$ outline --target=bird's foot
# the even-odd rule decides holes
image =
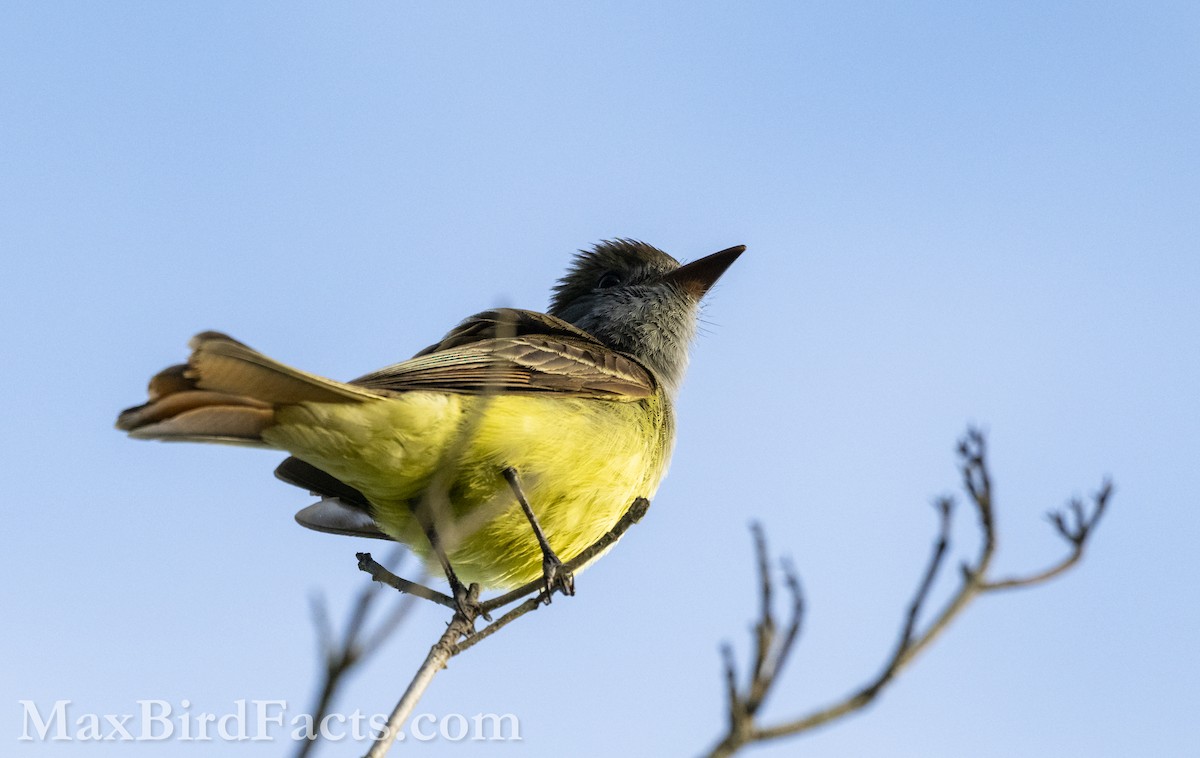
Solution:
[[[545,591],[545,604],[550,604],[554,592],[558,591],[567,596],[573,596],[575,591],[573,574],[553,552],[548,552],[543,559],[543,572]]]
[[[475,620],[481,617],[485,620],[491,622],[491,617],[483,609],[479,599],[481,586],[477,583],[472,583],[469,587],[465,587],[460,583],[456,582],[452,588],[456,610],[456,615],[462,617],[472,631]]]

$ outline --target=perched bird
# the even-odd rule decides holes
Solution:
[[[621,239],[602,243],[578,255],[554,290],[548,313],[511,309],[492,309],[467,318],[438,342],[409,359],[344,384],[288,367],[223,334],[205,331],[192,339],[189,362],[160,371],[149,383],[149,402],[120,413],[116,426],[136,438],[264,446],[291,453],[276,471],[277,476],[325,498],[296,515],[300,523],[316,530],[398,540],[444,573],[454,589],[475,581],[486,588],[509,589],[544,576],[548,585],[571,592],[570,577],[555,570],[608,532],[637,497],[652,498],[666,470],[674,438],[673,404],[685,370],[702,297],[745,248],[737,246],[684,265],[649,244]]]

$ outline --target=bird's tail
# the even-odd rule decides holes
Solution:
[[[137,438],[253,445],[263,445],[262,432],[274,423],[275,412],[280,407],[304,402],[351,403],[377,399],[380,395],[363,388],[327,379],[288,367],[221,333],[204,332],[191,339],[192,353],[187,363],[167,368],[152,378],[149,384],[149,402],[126,410],[119,415],[116,426]]]

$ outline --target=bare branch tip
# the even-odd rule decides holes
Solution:
[[[757,548],[760,553],[766,553],[766,542],[765,529],[760,521],[755,520],[750,522],[748,526],[751,532]]]
[[[718,648],[725,668],[731,671],[735,668],[735,656],[732,644],[727,641],[723,641]]]
[[[788,584],[794,584],[799,588],[800,580],[800,576],[792,557],[784,555],[779,559],[780,569],[784,576]]]
[[[1115,490],[1115,488],[1111,478],[1105,477],[1099,490],[1093,496],[1093,501],[1095,505],[1093,514],[1089,525],[1093,526],[1097,523],[1104,512],[1111,497]]]
[[[971,426],[959,441],[957,449],[963,469],[971,470],[983,467],[986,456],[986,434],[977,427]]]
[[[1077,497],[1069,500],[1069,507],[1075,519],[1075,527],[1076,531],[1082,530],[1087,520],[1085,515],[1083,501]]]
[[[637,497],[632,504],[628,512],[630,518],[633,523],[638,523],[646,514],[650,506],[650,501],[643,497]]]
[[[737,690],[737,668],[735,654],[732,645],[728,642],[723,642],[720,646],[720,653],[722,661],[723,672],[726,682],[731,708],[739,701]]]
[[[965,584],[970,584],[974,582],[977,576],[977,570],[966,561],[962,561],[960,565],[960,574],[962,579]]]
[[[953,496],[949,495],[943,495],[934,500],[933,505],[938,512],[942,520],[946,521],[951,518],[956,502]]]

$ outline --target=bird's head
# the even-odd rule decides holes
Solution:
[[[611,347],[634,356],[650,369],[672,395],[677,390],[687,364],[689,344],[696,330],[701,299],[721,275],[744,250],[744,246],[736,246],[683,265],[666,253],[642,242],[619,239],[600,243],[590,250],[579,252],[568,271],[555,286],[549,313],[572,323]]]

